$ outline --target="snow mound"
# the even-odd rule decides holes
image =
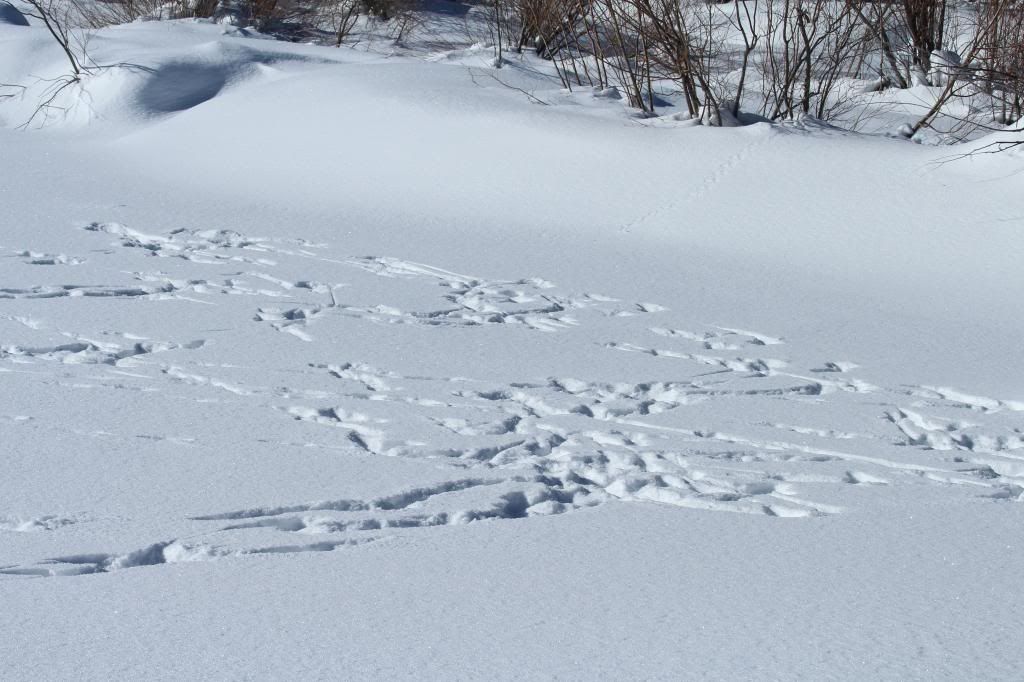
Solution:
[[[307,62],[302,56],[259,51],[240,45],[221,42],[210,42],[196,47],[186,55],[163,58],[150,66],[122,65],[103,71],[84,85],[91,98],[93,114],[105,119],[144,119],[183,112],[211,102],[238,86],[249,81],[262,79],[271,80],[281,75],[281,65],[287,62]]]
[[[30,24],[24,15],[15,7],[9,3],[0,0],[0,25],[29,26]]]
[[[220,65],[180,62],[163,65],[153,71],[136,94],[136,99],[144,109],[154,112],[169,113],[190,109],[214,98],[228,85],[232,71]]]
[[[986,152],[997,153],[1004,153],[1011,157],[1021,158],[1021,148],[1024,144],[1024,128],[1017,126],[1009,126],[1004,130],[991,133],[977,140],[958,145],[957,149],[967,153],[977,154]]]
[[[959,144],[950,148],[938,148],[934,151],[937,164],[949,164],[957,174],[968,175],[978,179],[990,180],[1007,177],[1015,177],[1021,172],[1024,155],[1024,128],[1018,125],[1012,125],[975,140]]]
[[[116,124],[147,121],[187,111],[212,102],[240,85],[251,81],[264,82],[281,78],[305,64],[325,63],[331,60],[297,51],[259,49],[232,39],[209,39],[216,29],[213,25],[183,27],[191,30],[199,41],[183,49],[160,50],[158,45],[131,61],[106,60],[104,52],[106,34],[100,33],[96,54],[89,54],[95,62],[110,65],[91,69],[75,82],[70,79],[66,62],[52,45],[36,36],[26,36],[38,48],[32,52],[34,58],[7,77],[9,81],[21,83],[26,87],[10,105],[5,121],[10,127],[49,128],[78,128],[99,123]],[[39,102],[50,102],[43,110],[37,110]],[[55,84],[68,83],[59,92]]]

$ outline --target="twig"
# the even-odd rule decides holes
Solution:
[[[493,74],[488,73],[486,74],[481,74],[489,77],[505,87],[519,92],[527,97],[532,103],[548,106],[551,104],[537,97],[531,93],[523,89],[505,82],[503,81]],[[467,70],[473,83],[478,86],[483,87],[476,81],[476,75],[471,68],[467,67]]]

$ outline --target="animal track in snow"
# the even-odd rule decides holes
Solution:
[[[273,517],[300,512],[323,511],[352,512],[405,510],[437,496],[483,486],[497,485],[503,482],[499,479],[470,478],[443,482],[436,485],[411,489],[392,495],[367,501],[355,499],[344,499],[307,503],[287,506],[254,508],[194,517],[196,521],[216,521],[225,520],[234,521],[247,519]]]
[[[795,488],[777,474],[747,469],[739,471],[705,455],[717,443],[734,444],[734,439],[694,430],[666,431],[639,420],[693,403],[688,391],[696,391],[699,400],[707,397],[695,384],[653,382],[635,385],[590,383],[573,379],[553,379],[543,383],[510,385],[506,390],[483,391],[461,388],[446,382],[424,378],[404,379],[390,372],[385,383],[378,372],[351,397],[362,400],[399,400],[389,395],[399,383],[410,410],[415,412],[424,388],[442,392],[429,400],[444,414],[446,406],[458,414],[465,414],[466,403],[452,405],[452,397],[467,400],[484,419],[471,420],[453,415],[430,419],[439,430],[456,437],[452,447],[419,447],[408,444],[387,448],[382,445],[384,433],[401,440],[394,427],[408,420],[398,413],[388,423],[371,427],[375,445],[366,450],[406,457],[443,459],[462,467],[514,471],[519,478],[547,489],[542,502],[558,501],[560,511],[620,500],[647,500],[684,506],[785,516],[821,514],[837,511],[834,506],[810,502],[793,493]],[[297,416],[305,421],[345,428],[369,428],[367,416],[340,412],[335,408],[302,408]],[[348,369],[331,373],[354,383],[362,382]],[[774,458],[778,461],[802,459],[798,448],[794,454]],[[444,442],[444,435],[425,440],[434,443]],[[769,443],[772,450],[784,449],[777,443]],[[471,443],[458,446],[461,436]]]
[[[332,551],[341,547],[350,547],[373,542],[374,538],[347,539],[324,541],[303,544],[277,545],[238,549],[200,543],[180,542],[176,540],[155,543],[139,549],[119,554],[97,553],[61,556],[25,566],[9,566],[0,568],[0,575],[45,577],[76,576],[112,572],[141,567],[175,563],[207,561],[233,556],[238,557],[250,555]]]
[[[846,361],[829,361],[824,363],[821,367],[811,369],[810,372],[821,373],[842,373],[849,372],[860,366],[855,363]]]
[[[55,515],[47,515],[32,517],[4,516],[0,514],[0,531],[25,532],[51,531],[78,523],[84,519],[78,517]]]
[[[124,345],[112,342],[75,337],[72,341],[51,346],[33,347],[25,347],[17,345],[0,346],[0,360],[11,359],[22,361],[40,360],[55,361],[67,364],[96,364],[117,365],[123,361],[145,355],[181,349],[194,350],[203,347],[205,340],[198,340],[182,344],[142,340]]]
[[[958,461],[953,458],[937,461],[928,456],[901,457],[899,442],[840,429],[766,422],[750,423],[794,434],[801,442],[730,434],[706,429],[665,425],[663,415],[677,414],[683,422],[687,408],[710,400],[834,396],[871,394],[876,401],[883,389],[867,384],[825,383],[796,375],[732,371],[733,379],[695,377],[689,381],[610,384],[571,379],[516,383],[492,390],[472,388],[429,378],[404,378],[390,372],[371,370],[368,383],[348,395],[357,400],[403,400],[413,413],[422,400],[440,410],[429,421],[448,435],[473,441],[473,445],[435,448],[408,446],[389,451],[394,456],[447,458],[462,467],[511,470],[527,469],[561,498],[588,499],[587,507],[610,499],[659,501],[679,505],[781,515],[824,514],[838,510],[834,505],[810,502],[798,494],[802,475],[784,469],[818,463],[834,467],[871,466],[886,474],[847,468],[816,480],[859,485],[889,483],[894,474],[908,480],[937,479],[946,471],[946,483],[965,473],[980,485],[997,489],[1008,481],[981,481],[1015,475],[1008,465]],[[378,429],[390,434],[408,420],[399,413]],[[1007,439],[991,441],[989,447],[1015,448],[1020,433],[1014,432]],[[351,362],[332,375],[359,384]],[[859,443],[864,453],[844,449],[841,443]],[[746,465],[758,462],[772,465],[758,471]],[[470,401],[475,418],[467,418],[467,403],[452,400]],[[770,488],[764,481],[781,481],[788,484]],[[446,437],[440,435],[425,441],[440,442]],[[875,454],[879,448],[887,449],[889,456]],[[887,394],[895,400],[901,392]]]
[[[254,391],[246,387],[237,385],[217,378],[193,373],[172,365],[161,370],[163,374],[172,379],[195,386],[210,386],[225,390],[236,395],[252,395]]]
[[[168,286],[164,287],[142,286],[60,284],[62,285],[43,285],[19,288],[15,287],[0,287],[0,299],[38,299],[72,297],[93,297],[126,298],[144,297],[173,292],[175,288]]]
[[[745,145],[735,153],[727,157],[713,169],[705,173],[703,181],[686,194],[672,197],[666,203],[657,206],[621,227],[621,231],[628,232],[637,227],[656,219],[679,214],[681,207],[699,200],[719,185],[754,152],[772,138],[766,135],[762,135]]]
[[[555,293],[556,286],[547,280],[536,278],[502,281],[477,278],[426,265],[388,257],[369,256],[349,259],[349,264],[380,276],[431,281],[442,289],[443,307],[422,311],[407,311],[389,305],[364,306],[338,305],[345,313],[380,323],[414,324],[428,326],[470,326],[504,324],[522,325],[540,331],[556,331],[579,323],[573,313],[586,309],[597,309],[609,315],[623,312],[615,305],[616,299],[596,294],[567,295]],[[658,312],[666,309],[653,303],[635,303],[631,314]]]
[[[314,339],[304,330],[308,323],[323,313],[323,309],[319,306],[310,306],[287,309],[271,308],[259,308],[253,319],[259,322],[269,322],[273,328],[279,331],[293,335],[302,340],[308,342]]]
[[[231,232],[181,230],[153,236],[107,222],[85,228],[161,262],[168,270],[105,273],[106,284],[44,284],[0,289],[0,299],[103,297],[134,300],[120,305],[148,307],[165,298],[199,301],[212,307],[177,306],[215,319],[217,348],[101,331],[67,333],[26,315],[2,315],[1,372],[18,371],[14,363],[60,363],[68,385],[103,384],[219,404],[218,409],[265,415],[272,428],[252,435],[257,442],[320,449],[316,456],[412,459],[450,479],[364,499],[258,499],[248,508],[202,510],[174,540],[157,542],[132,551],[73,555],[0,569],[11,575],[78,575],[169,563],[279,552],[322,551],[441,526],[568,513],[601,505],[643,503],[779,517],[823,516],[852,509],[869,495],[897,495],[904,486],[931,485],[998,500],[1024,500],[1024,431],[1016,420],[1024,404],[927,386],[891,387],[859,378],[864,370],[845,360],[802,362],[800,341],[749,330],[666,319],[659,328],[640,326],[647,314],[675,315],[654,302],[630,303],[595,294],[573,294],[542,278],[490,280],[388,257],[349,258],[302,240],[262,240]],[[610,342],[601,347],[588,338],[578,349],[572,377],[528,374],[497,379],[406,374],[344,356],[334,333],[319,342],[314,333],[333,324],[406,324],[429,328],[491,326],[559,332],[598,319]],[[254,380],[246,352],[254,322],[303,339]],[[72,517],[0,517],[0,531],[56,530]],[[194,446],[193,440],[151,434],[101,434],[107,438],[164,440],[166,446]],[[353,277],[347,285],[318,283],[311,275],[310,260],[318,261],[318,277],[341,269]],[[627,382],[603,380],[611,363],[635,364]],[[103,260],[99,255],[80,270],[13,267],[30,274],[86,272]],[[220,328],[232,295],[238,303],[237,327]],[[21,417],[5,417],[0,429],[20,429]],[[550,337],[531,334],[529,342],[546,343]],[[396,307],[390,293],[409,294]],[[195,523],[209,530],[195,536]],[[24,428],[44,428],[41,419]]]
[[[310,250],[324,246],[301,240],[278,240],[247,236],[231,230],[197,230],[175,229],[164,235],[148,234],[117,223],[103,223],[96,222],[83,226],[84,230],[111,235],[117,239],[116,243],[125,248],[136,248],[153,256],[169,258],[179,258],[202,264],[223,264],[226,260],[261,265],[276,265],[275,260],[255,254],[283,255],[311,257],[317,257],[316,253]]]
[[[345,263],[360,270],[384,277],[408,280],[412,283],[426,282],[438,286],[439,305],[415,311],[386,303],[359,305],[338,299],[339,285],[304,287],[322,295],[321,300],[291,307],[267,306],[257,310],[254,319],[259,322],[269,322],[273,328],[308,342],[315,340],[309,329],[314,323],[332,316],[355,318],[378,324],[404,324],[428,327],[468,327],[498,325],[515,325],[538,331],[553,332],[580,324],[579,314],[590,311],[607,316],[626,316],[655,313],[667,309],[654,303],[635,303],[625,309],[616,299],[596,294],[563,294],[551,282],[537,278],[500,281],[462,275],[435,267],[388,257],[348,258]]]
[[[710,355],[685,348],[675,349],[663,349],[622,342],[608,342],[604,347],[616,350],[646,354],[655,357],[684,360],[707,366],[720,368],[721,373],[738,372],[757,377],[783,377],[800,382],[795,386],[767,390],[759,389],[755,392],[760,394],[823,395],[837,391],[867,393],[877,390],[876,386],[857,378],[823,378],[820,374],[850,371],[857,366],[852,363],[825,363],[823,367],[809,370],[819,376],[811,377],[784,371],[789,365],[789,361],[773,358]],[[651,328],[651,332],[657,335],[678,340],[684,344],[699,344],[702,350],[737,351],[746,346],[767,346],[784,344],[782,339],[759,333],[719,327],[725,334],[714,331],[698,333],[675,329]]]
[[[982,412],[998,412],[1003,411],[1024,412],[1024,401],[1001,400],[985,397],[972,395],[953,388],[941,387],[922,386],[911,390],[911,395],[929,399],[943,401]]]
[[[921,446],[935,450],[965,450],[973,452],[1003,452],[1024,449],[1024,431],[1018,428],[998,434],[978,432],[975,424],[967,422],[936,420],[906,409],[898,409],[885,415],[906,437],[907,445]]]
[[[78,265],[84,263],[84,259],[63,254],[51,254],[24,250],[17,253],[16,255],[24,259],[24,263],[31,265]]]
[[[347,439],[360,450],[379,455],[395,455],[400,453],[404,443],[393,444],[385,440],[385,435],[383,431],[373,426],[370,418],[363,414],[351,413],[337,407],[315,408],[292,406],[286,410],[295,420],[335,426],[347,431]]]
[[[663,357],[687,360],[713,367],[718,367],[726,370],[740,372],[748,372],[767,376],[775,370],[784,368],[788,365],[785,361],[771,358],[745,358],[739,357],[731,358],[684,352],[643,347],[628,343],[609,342],[605,347],[623,351],[643,353],[658,357]]]

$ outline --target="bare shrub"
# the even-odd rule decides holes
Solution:
[[[823,0],[783,0],[767,8],[765,37],[766,49],[761,69],[765,84],[765,97],[761,111],[771,119],[784,119],[800,114],[812,114],[821,119],[830,118],[831,96],[838,80],[852,64],[852,58],[863,35],[863,24],[851,5]]]
[[[219,7],[219,0],[173,0],[169,2],[165,0],[102,0],[94,2],[81,2],[77,0],[72,0],[68,3],[73,6],[85,25],[94,28],[129,23],[138,19],[149,17],[165,19],[194,18],[208,18],[213,16]]]
[[[987,3],[978,8],[981,19],[979,23],[985,32],[981,39],[982,44],[976,66],[976,82],[980,90],[991,97],[993,106],[992,119],[997,124],[1012,124],[1021,120],[1024,95],[1024,7],[1016,3]]]
[[[948,9],[947,0],[903,0],[897,10],[910,39],[911,66],[924,81],[931,69],[931,54],[944,47]]]
[[[1001,92],[1008,88],[1019,93],[1020,89],[1019,75],[1012,70],[1004,73],[1001,69],[1012,65],[1012,61],[1019,58],[1019,47],[1004,46],[1001,40],[1012,39],[1017,30],[1013,26],[1018,8],[1015,0],[992,0],[974,11],[972,18],[972,25],[957,33],[965,36],[955,55],[959,64],[951,65],[944,69],[944,85],[936,97],[933,105],[906,132],[908,136],[913,136],[923,129],[931,127],[946,107],[955,100],[962,99],[970,103],[978,93],[984,94],[993,90],[992,82],[1000,78],[1004,79]],[[953,141],[965,139],[972,130],[984,125],[967,116],[960,118],[958,129],[947,132],[947,137]],[[1010,95],[1015,100],[1019,100],[1019,95]],[[1010,34],[1003,32],[1004,27]]]
[[[42,115],[45,119],[46,114],[56,107],[55,103],[62,92],[79,84],[83,78],[100,69],[89,57],[87,48],[88,34],[76,28],[80,17],[74,5],[58,0],[24,0],[29,9],[23,11],[24,15],[41,21],[50,35],[60,48],[67,60],[68,72],[51,79],[38,79],[44,85],[39,101],[30,117],[20,127],[27,128]],[[15,89],[23,96],[30,91],[26,85],[4,85],[7,89]]]

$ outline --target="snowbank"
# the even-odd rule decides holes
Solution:
[[[22,12],[8,2],[0,1],[0,25],[19,26],[30,26],[29,22]]]

